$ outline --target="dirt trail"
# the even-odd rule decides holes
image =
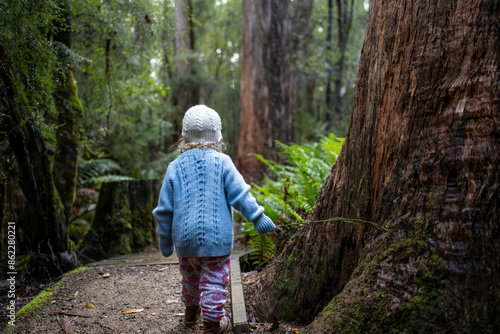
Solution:
[[[198,334],[203,332],[201,324],[190,328],[184,325],[184,306],[180,299],[182,287],[178,259],[174,256],[165,259],[157,249],[140,253],[126,255],[93,263],[75,272],[64,275],[62,279],[54,284],[36,297],[29,307],[35,304],[42,305],[27,315],[19,316],[16,320],[16,326],[4,330],[5,333],[33,334],[46,333],[65,333],[60,323],[66,319],[74,333],[97,334],[120,333],[156,333],[177,334],[181,333]],[[281,322],[278,328],[272,328],[272,324],[250,323],[250,334],[262,333],[289,334],[298,333],[303,327]],[[225,307],[228,316],[232,319],[231,294],[230,292]],[[255,273],[242,273],[243,286],[248,279],[254,279]],[[236,250],[233,254],[232,262],[238,263],[238,259],[244,251]],[[252,315],[247,313],[246,318],[258,322]],[[251,293],[245,298],[260,298]],[[245,319],[244,307],[236,312],[243,312],[243,319]],[[131,310],[141,310],[133,313],[122,313]],[[240,284],[235,290],[242,289]],[[52,295],[45,293],[52,290]],[[228,288],[231,292],[231,283]]]
[[[82,316],[68,316],[74,333],[173,333],[203,333],[199,325],[189,329],[183,322],[184,306],[180,300],[181,286],[181,278],[177,265],[169,265],[139,266],[135,267],[123,266],[99,267],[68,275],[63,280],[59,287],[45,306],[26,317],[16,320],[16,327],[6,332],[11,333],[64,333],[57,319],[65,316],[53,312],[64,312],[78,314]],[[144,309],[136,313],[122,313],[133,309]],[[229,314],[230,302],[227,308]]]

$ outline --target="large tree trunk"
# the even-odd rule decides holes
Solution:
[[[70,63],[71,62],[70,55],[71,46],[70,15],[69,3],[66,1],[61,1],[60,6],[63,11],[65,20],[64,24],[68,26],[60,28],[54,38],[59,61],[63,69],[63,74],[58,77],[58,85],[54,95],[58,114],[58,124],[56,138],[56,150],[54,160],[53,172],[55,185],[61,198],[64,208],[64,213],[67,221],[70,220],[72,206],[75,198],[78,160],[78,147],[80,139],[80,129],[79,127],[80,119],[83,115],[83,108],[78,97],[77,89]]]
[[[19,172],[20,185],[26,198],[25,214],[21,224],[16,224],[17,245],[22,253],[31,253],[40,255],[49,261],[47,265],[54,265],[53,268],[46,268],[49,272],[53,269],[64,270],[63,264],[70,264],[68,255],[69,245],[66,220],[64,216],[63,207],[54,184],[44,139],[39,129],[33,125],[30,120],[25,121],[26,117],[23,110],[22,97],[23,92],[19,91],[23,86],[10,67],[10,62],[4,48],[0,44],[0,75],[2,82],[0,89],[0,98],[7,111],[7,116],[2,123],[2,129],[8,133],[9,144],[15,155]]]
[[[291,72],[291,28],[290,5],[289,1],[255,1],[243,0],[244,24],[244,34],[242,68],[242,77],[240,94],[241,106],[241,127],[237,161],[238,167],[244,177],[248,180],[258,180],[260,176],[260,165],[256,157],[250,154],[256,153],[268,158],[275,147],[274,140],[287,143],[293,140],[293,94]]]
[[[88,231],[78,246],[82,253],[95,260],[136,252],[153,247],[158,247],[158,237],[156,231],[156,223],[151,211],[156,207],[162,180],[156,179],[145,180],[121,181],[103,183],[101,188],[94,218]]]
[[[304,332],[316,333],[365,332],[427,332],[431,333],[496,332],[500,329],[500,172],[500,100],[498,63],[500,59],[498,18],[500,14],[500,2],[485,0],[427,3],[415,0],[386,2],[375,0],[372,4],[359,70],[351,122],[343,149],[309,219],[315,221],[337,217],[358,218],[379,224],[387,230],[379,231],[369,223],[351,224],[340,221],[311,223],[300,229],[280,255],[250,288],[268,297],[252,306],[263,316],[270,314],[307,322],[323,311]]]
[[[174,125],[176,129],[177,140],[181,135],[183,115],[189,108],[199,103],[199,84],[195,77],[195,60],[193,55],[195,44],[194,28],[192,18],[192,5],[191,0],[175,0],[175,24],[176,28],[175,39],[175,48],[176,60],[175,64],[176,78],[176,88],[174,96],[175,113]]]

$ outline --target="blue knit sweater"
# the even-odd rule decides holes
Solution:
[[[273,222],[263,213],[264,209],[257,204],[253,196],[249,193],[250,187],[237,170],[229,156],[210,149],[194,149],[183,153],[175,160],[169,164],[161,190],[157,207],[152,211],[157,223],[157,230],[160,237],[160,248],[164,256],[170,256],[175,248],[179,257],[189,257],[196,256],[205,257],[230,255],[233,246],[232,207],[241,212],[246,219],[253,222],[256,230],[262,235],[276,228]]]

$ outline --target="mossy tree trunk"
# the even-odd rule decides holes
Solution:
[[[16,243],[21,253],[32,253],[38,255],[47,262],[39,263],[41,270],[31,274],[36,275],[55,272],[60,273],[72,265],[68,253],[69,245],[66,221],[63,211],[63,207],[55,187],[44,139],[40,130],[30,120],[26,121],[27,117],[24,113],[22,85],[19,78],[15,75],[10,61],[2,45],[0,45],[0,76],[2,80],[0,88],[0,97],[7,112],[7,116],[2,123],[2,129],[8,133],[9,144],[15,155],[19,173],[20,185],[26,199],[25,212],[21,223],[16,224]]]
[[[94,218],[88,231],[78,246],[83,254],[95,260],[136,252],[153,247],[157,247],[158,241],[156,230],[156,223],[151,211],[156,207],[162,180],[156,179],[145,180],[118,181],[103,183],[101,188]]]
[[[71,210],[75,197],[76,189],[78,158],[78,147],[80,139],[80,131],[79,124],[83,114],[83,108],[78,97],[77,89],[72,70],[70,53],[71,47],[71,27],[69,1],[63,0],[59,2],[63,15],[65,21],[58,22],[60,26],[57,33],[54,37],[58,58],[61,68],[61,73],[57,76],[58,84],[55,94],[55,103],[58,115],[57,123],[58,123],[56,138],[56,150],[54,158],[53,172],[55,184],[64,206],[64,212],[67,222],[71,217]]]
[[[263,319],[272,315],[310,323],[304,333],[337,333],[352,332],[375,333],[397,332],[422,333],[498,332],[500,328],[500,120],[499,62],[500,58],[499,2],[490,0],[421,2],[416,0],[387,2],[375,0],[372,5],[361,58],[351,121],[344,147],[325,184],[309,219],[315,221],[336,217],[357,218],[380,224],[386,230],[380,231],[367,222],[356,225],[340,221],[310,223],[299,230],[283,251],[248,289],[263,297],[252,306]]]

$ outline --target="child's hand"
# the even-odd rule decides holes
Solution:
[[[168,257],[172,255],[174,250],[174,248],[173,244],[168,238],[160,237],[159,243],[161,252],[163,256]]]
[[[276,227],[272,220],[264,214],[263,213],[260,217],[253,222],[255,230],[261,235],[265,234],[271,231]]]

